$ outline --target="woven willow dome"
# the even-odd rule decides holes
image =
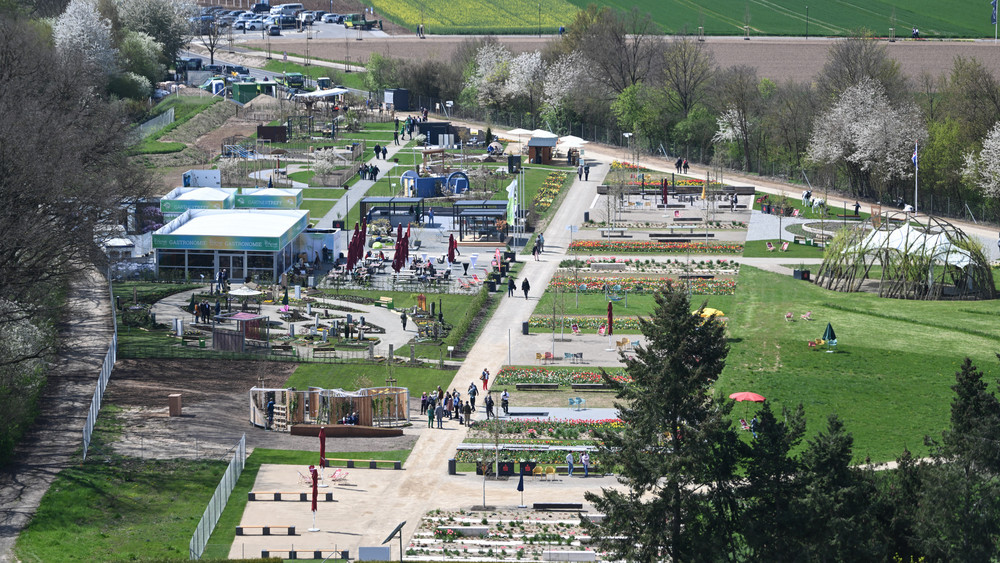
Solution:
[[[995,288],[991,269],[981,245],[948,221],[932,216],[916,218],[901,212],[887,212],[867,218],[857,228],[841,231],[830,244],[815,281],[819,285],[828,289],[847,292],[867,291],[891,298],[932,300],[949,299],[991,299],[995,297]]]

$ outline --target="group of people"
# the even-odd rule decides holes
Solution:
[[[439,385],[436,391],[424,392],[421,397],[421,414],[428,415],[428,428],[433,428],[435,417],[437,421],[437,428],[443,428],[443,422],[445,418],[458,420],[460,424],[469,424],[471,414],[474,409],[475,394],[470,391],[470,400],[463,402],[460,394],[455,388],[451,391],[444,391]]]
[[[380,170],[377,165],[371,164],[363,164],[358,172],[363,180],[367,180],[376,181],[378,178],[378,174]]]
[[[374,147],[374,155],[376,160],[381,156],[382,159],[385,160],[387,159],[387,153],[388,151],[386,146],[382,146],[377,143]]]
[[[580,457],[580,462],[584,470],[584,477],[589,477],[590,456],[588,452],[584,451]],[[572,452],[568,452],[566,456],[566,460],[568,472],[568,476],[572,477],[574,469],[574,456]]]
[[[340,419],[338,423],[344,425],[359,425],[359,417],[356,411]]]
[[[228,272],[226,268],[222,268],[216,275],[216,288],[214,293],[219,294],[228,291],[229,277]]]
[[[679,157],[675,162],[676,173],[680,173],[682,172],[686,174],[689,170],[689,164],[686,158]]]
[[[212,319],[213,309],[212,305],[207,300],[203,300],[202,302],[194,304],[194,311],[196,323],[210,323]],[[214,307],[215,314],[219,314],[221,310],[221,304],[217,301]]]
[[[516,282],[512,276],[508,276],[508,296],[513,298],[516,287]],[[521,287],[525,299],[528,299],[528,294],[530,289],[530,285],[527,278],[522,279]]]
[[[577,171],[578,175],[578,179],[589,181],[589,177],[590,167],[589,165],[579,165]]]

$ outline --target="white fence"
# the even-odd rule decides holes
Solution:
[[[144,123],[138,126],[137,140],[141,141],[143,139],[174,122],[175,119],[174,108],[172,107],[165,112],[156,117],[151,119]]]
[[[102,399],[111,375],[117,357],[117,312],[113,309],[114,297],[111,282],[110,270],[108,276],[108,286],[110,302],[112,306],[113,333],[111,341],[103,362],[97,384],[88,413],[87,419],[83,431],[83,459],[86,460],[87,455],[93,431],[101,405]]]
[[[245,466],[246,456],[246,438],[245,433],[234,448],[235,453],[225,473],[222,477],[193,535],[189,545],[189,557],[193,560],[200,559],[211,535]]]

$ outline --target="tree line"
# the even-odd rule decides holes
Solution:
[[[487,109],[495,120],[515,116],[562,134],[596,126],[614,126],[646,149],[751,173],[776,174],[800,182],[802,170],[817,182],[856,197],[883,202],[912,201],[915,168],[911,159],[918,142],[921,201],[951,199],[953,211],[965,203],[996,215],[1000,181],[1000,165],[992,156],[1000,153],[1000,81],[977,59],[956,57],[949,73],[941,76],[906,76],[883,44],[863,30],[831,45],[826,64],[811,78],[778,82],[762,76],[751,66],[720,67],[705,44],[690,36],[665,37],[647,14],[638,11],[622,12],[592,5],[580,11],[565,33],[536,52],[514,53],[492,38],[467,41],[449,61],[405,62],[374,54],[368,66],[367,85],[373,91],[402,86],[418,96],[455,101],[459,107]]]
[[[688,293],[670,288],[657,293],[652,317],[639,320],[647,344],[625,361],[631,384],[605,376],[605,383],[615,390],[624,430],[599,435],[601,459],[615,468],[623,488],[587,493],[586,497],[605,517],[601,523],[588,525],[597,543],[619,561],[760,561],[898,561],[987,562],[995,560],[1000,532],[1000,450],[995,434],[1000,421],[1000,404],[981,373],[967,358],[955,378],[950,427],[939,436],[925,438],[932,452],[927,460],[917,460],[904,448],[893,469],[877,471],[868,466],[851,466],[853,439],[837,415],[830,415],[825,429],[804,443],[805,415],[802,405],[775,414],[766,402],[757,412],[756,438],[742,441],[730,418],[733,403],[713,393],[729,351],[722,322],[690,314]]]
[[[106,261],[99,243],[114,235],[114,226],[122,224],[127,205],[152,192],[149,173],[126,158],[132,124],[126,102],[108,91],[107,75],[99,62],[78,51],[59,48],[53,21],[31,16],[28,5],[0,4],[0,128],[0,412],[0,465],[9,461],[14,448],[38,411],[37,399],[47,382],[49,362],[59,347],[73,348],[74,342],[57,342],[57,323],[73,321],[62,316],[69,285],[80,278],[83,271]]]

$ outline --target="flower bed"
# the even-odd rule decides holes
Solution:
[[[549,209],[557,197],[567,177],[567,172],[552,172],[548,175],[539,189],[533,201],[536,212],[542,213]]]
[[[569,327],[573,324],[577,324],[580,329],[597,329],[606,324],[607,320],[606,316],[597,316],[593,317],[583,316],[578,316],[574,317],[564,317],[565,326]],[[614,329],[616,333],[623,331],[627,331],[637,333],[640,329],[638,319],[634,317],[614,317]],[[552,323],[552,316],[532,315],[529,319],[529,327],[551,329]]]
[[[513,418],[504,420],[503,429],[504,434],[519,435],[523,434],[538,438],[549,437],[567,438],[566,434],[569,430],[575,433],[572,439],[592,438],[595,430],[620,430],[624,429],[624,423],[619,418],[593,420],[583,419],[543,419]],[[472,423],[469,436],[473,437],[486,438],[490,436],[486,428],[486,421],[478,420]]]
[[[696,279],[679,281],[671,278],[596,277],[572,277],[554,276],[549,284],[548,290],[558,289],[565,292],[572,292],[577,290],[589,292],[602,292],[617,285],[624,291],[636,294],[647,294],[666,288],[670,283],[676,286],[690,284],[693,293],[701,295],[735,295],[736,279]]]
[[[536,383],[549,384],[554,383],[567,386],[576,383],[603,383],[602,373],[588,370],[572,369],[527,368],[507,367],[501,368],[496,377],[496,385],[511,385],[519,383]],[[608,373],[614,380],[628,383],[633,380],[623,370],[613,370]]]
[[[697,243],[684,243],[653,241],[612,241],[590,240],[576,240],[571,243],[569,249],[576,252],[634,253],[682,253],[705,254],[739,254],[743,252],[743,245],[734,243],[713,244]]]

